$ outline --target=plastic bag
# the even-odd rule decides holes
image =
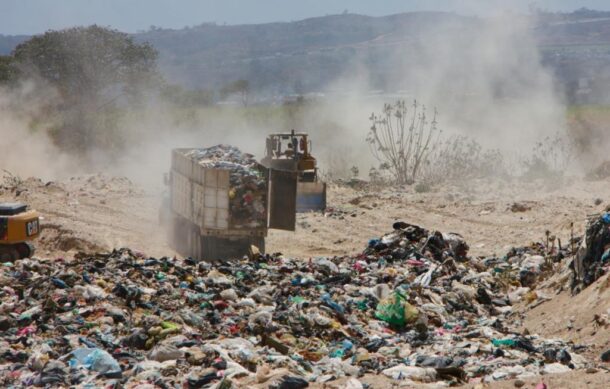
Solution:
[[[88,369],[92,370],[107,376],[120,376],[122,372],[120,365],[109,353],[103,350],[94,348],[81,348],[73,351],[72,353],[73,359],[70,360],[70,366],[74,367],[83,366]]]
[[[389,297],[379,302],[376,309],[375,316],[376,318],[396,327],[401,328],[416,321],[418,316],[418,310],[406,301],[406,297],[399,291],[394,291]]]
[[[303,389],[308,387],[309,383],[305,380],[299,377],[285,376],[283,376],[281,381],[278,386],[277,384],[277,389]]]

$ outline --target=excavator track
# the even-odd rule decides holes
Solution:
[[[0,245],[0,261],[5,262],[11,262],[16,260],[19,259],[19,253],[16,248],[15,245]]]
[[[27,242],[22,243],[6,245],[0,245],[0,260],[4,262],[14,261],[19,259],[30,258],[34,255],[35,249],[33,245]]]

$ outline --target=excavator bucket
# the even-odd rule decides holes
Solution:
[[[322,211],[326,208],[326,183],[320,182],[299,182],[297,185],[297,197],[296,204],[297,212]]]

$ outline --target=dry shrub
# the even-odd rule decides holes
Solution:
[[[435,152],[431,154],[427,161],[421,177],[422,180],[430,183],[455,182],[479,178],[494,177],[504,177],[508,175],[508,171],[503,154],[499,150],[491,149],[485,149],[474,139],[464,136],[453,136],[446,140],[441,141]]]
[[[534,144],[529,156],[522,159],[521,164],[524,171],[523,178],[527,180],[540,179],[554,179],[563,177],[570,163],[574,161],[576,155],[575,152],[576,148],[574,139],[559,131],[552,136],[548,136]]]
[[[430,122],[426,116],[425,108],[414,102],[410,108],[405,105],[404,101],[399,101],[394,104],[385,104],[382,113],[373,115],[369,118],[372,123],[367,139],[372,154],[380,163],[379,168],[369,171],[369,178],[380,183],[391,182],[398,184],[418,184],[416,191],[421,192],[429,191],[433,185],[450,181],[462,181],[477,178],[508,175],[503,154],[498,150],[486,150],[474,139],[464,136],[446,137],[438,127],[436,110]]]
[[[372,124],[367,139],[373,157],[379,161],[381,169],[389,172],[394,179],[396,184],[412,184],[417,180],[426,162],[436,149],[439,144],[441,131],[437,128],[436,109],[430,122],[427,115],[425,106],[419,105],[416,100],[409,108],[404,101],[399,101],[393,104],[385,104],[381,113],[377,114],[373,113],[369,119]]]
[[[608,145],[610,138],[608,135],[608,126],[610,122],[610,107],[606,106],[573,106],[568,109],[567,114],[567,135],[572,141],[576,154],[585,158],[587,163],[591,166],[599,162],[599,156],[605,156],[605,149]]]

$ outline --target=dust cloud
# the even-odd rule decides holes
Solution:
[[[370,125],[368,118],[371,113],[380,111],[383,105],[397,99],[417,99],[431,109],[435,106],[439,112],[439,125],[445,132],[469,135],[486,147],[500,148],[507,153],[528,153],[535,142],[558,131],[565,132],[565,108],[549,71],[542,66],[533,33],[534,20],[522,15],[504,13],[484,18],[471,17],[457,18],[441,14],[434,22],[423,25],[417,35],[386,37],[389,55],[375,59],[386,61],[387,74],[372,74],[366,63],[372,52],[365,50],[359,52],[353,62],[347,65],[345,74],[321,92],[325,97],[296,106],[238,107],[208,107],[192,110],[173,107],[154,99],[122,119],[119,125],[123,135],[121,151],[115,154],[103,149],[91,149],[86,162],[63,153],[42,130],[33,131],[28,113],[15,114],[11,109],[13,97],[5,93],[0,94],[0,149],[4,168],[20,175],[32,175],[53,179],[81,173],[99,171],[125,176],[148,188],[159,189],[162,184],[162,173],[168,171],[171,149],[175,147],[205,147],[220,143],[233,144],[261,158],[267,133],[293,129],[310,132],[313,142],[313,151],[320,161],[322,170],[337,176],[349,175],[351,166],[357,166],[364,176],[374,163],[365,140]],[[52,90],[42,94],[51,99]]]
[[[51,89],[39,88],[32,82],[26,82],[19,88],[8,90],[0,89],[0,169],[24,177],[37,177],[47,180],[62,179],[74,174],[82,173],[82,170],[74,157],[65,153],[53,143],[47,131],[49,123],[43,123],[37,128],[34,124],[39,118],[40,112],[47,101],[56,97]]]
[[[439,113],[439,127],[447,134],[460,134],[469,136],[487,148],[497,148],[508,154],[531,152],[535,143],[549,136],[566,132],[565,106],[562,91],[557,90],[550,70],[543,67],[534,36],[535,20],[525,15],[503,13],[483,19],[474,17],[458,19],[449,14],[423,26],[418,35],[386,38],[393,48],[386,58],[388,73],[383,75],[373,74],[360,63],[352,67],[338,83],[332,86],[333,90],[353,91],[355,85],[358,93],[352,94],[352,104],[345,104],[342,110],[350,113],[350,120],[356,120],[352,142],[357,146],[367,128],[366,113],[379,112],[383,104],[399,98],[408,101],[416,99],[428,107],[428,113],[435,107]],[[384,93],[375,93],[376,86],[370,80],[381,78],[385,84]],[[371,59],[361,58],[362,62]]]

